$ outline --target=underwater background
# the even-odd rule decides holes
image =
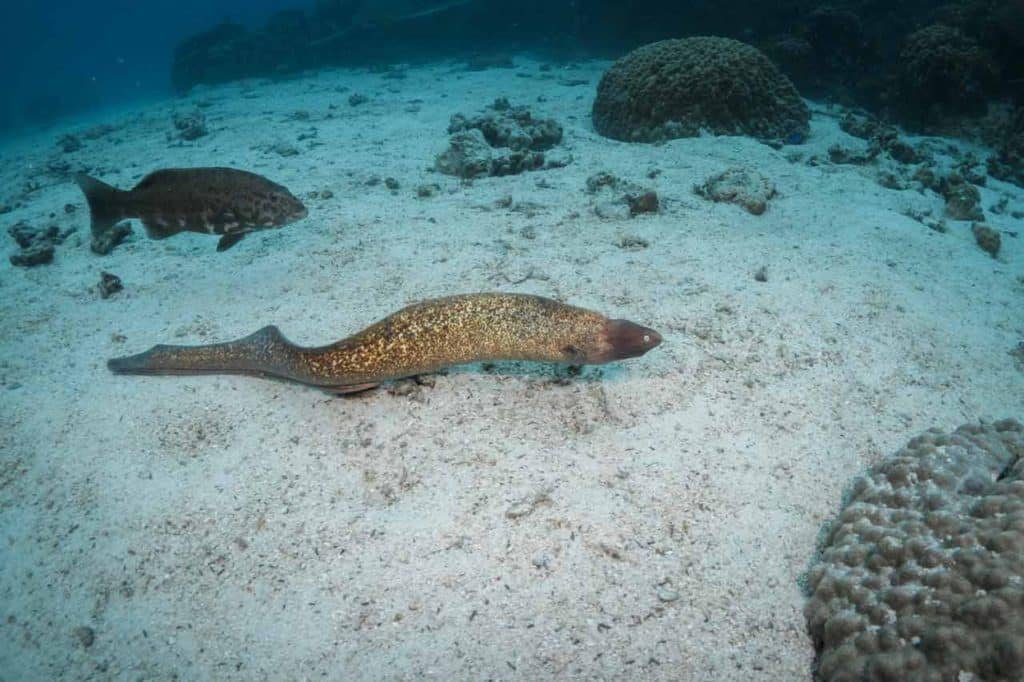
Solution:
[[[825,4],[800,0],[754,3],[743,0],[672,3],[646,2],[624,4],[594,0],[550,3],[528,0],[516,2],[401,0],[323,0],[306,5],[288,0],[259,0],[252,2],[154,2],[36,3],[13,0],[2,7],[0,55],[9,68],[7,96],[0,110],[0,131],[21,125],[45,125],[64,113],[105,106],[242,76],[279,75],[317,66],[365,63],[391,59],[419,60],[477,53],[540,50],[550,55],[614,57],[649,41],[691,35],[719,35],[740,39],[766,50],[809,94],[849,99],[878,108],[895,94],[891,85],[906,38],[917,29],[936,24],[954,28],[982,50],[993,71],[982,84],[955,84],[966,95],[1024,97],[1024,8],[1019,0],[956,2],[917,0],[895,6],[864,0]]]
[[[568,2],[469,0],[338,0],[27,3],[0,6],[0,223],[6,256],[0,264],[0,679],[590,679],[761,680],[1024,679],[1024,0]]]
[[[169,90],[169,73],[174,45],[185,37],[226,19],[255,26],[264,22],[272,13],[292,5],[284,0],[255,0],[248,2],[150,1],[145,3],[125,1],[39,3],[26,0],[11,0],[0,7],[0,51],[8,94],[0,108],[0,129],[9,134],[12,129],[52,124],[57,117],[165,95]]]

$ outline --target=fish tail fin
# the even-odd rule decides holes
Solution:
[[[194,346],[158,345],[143,353],[108,360],[108,367],[113,373],[138,375],[247,374],[261,376],[274,376],[288,379],[303,380],[296,372],[297,347],[285,338],[276,326],[266,326],[253,334],[238,340],[217,344]]]
[[[91,223],[91,228],[93,235],[101,235],[105,233],[115,224],[127,217],[125,210],[125,197],[128,193],[113,187],[84,173],[75,173],[74,179],[84,194],[90,209]]]

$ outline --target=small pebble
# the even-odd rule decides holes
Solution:
[[[633,214],[630,207],[618,201],[603,201],[594,205],[593,209],[595,214],[599,217],[606,220],[624,220],[630,218]]]
[[[108,254],[134,232],[129,222],[123,222],[111,226],[109,229],[93,234],[90,245],[91,251],[99,255],[104,255]]]
[[[10,262],[14,265],[20,267],[31,267],[43,264],[47,264],[53,261],[55,249],[52,243],[46,242],[42,242],[20,250],[9,257]]]
[[[767,270],[766,266],[762,266],[755,272],[754,277],[755,281],[762,282],[767,282],[768,278]]]
[[[506,511],[505,516],[510,519],[516,519],[521,518],[530,514],[540,505],[550,503],[549,491],[544,490],[516,502]]]
[[[440,188],[437,184],[432,183],[430,184],[424,184],[417,187],[416,192],[418,198],[427,198],[435,196],[439,192]]]
[[[655,191],[648,191],[638,195],[627,195],[626,199],[629,206],[631,216],[634,216],[645,213],[654,213],[658,212],[659,206],[659,198]]]
[[[680,595],[676,590],[663,586],[659,586],[656,592],[659,600],[666,603],[675,601],[679,599]]]
[[[58,141],[58,145],[64,153],[71,153],[80,150],[83,146],[79,138],[71,134],[65,134]]]
[[[617,177],[608,172],[603,171],[594,174],[587,178],[586,183],[586,190],[590,193],[595,193],[605,187],[615,187],[621,182]]]
[[[641,250],[649,247],[649,242],[641,237],[633,235],[628,235],[621,237],[618,244],[619,248],[626,250]]]
[[[191,141],[195,140],[208,134],[204,114],[197,110],[189,113],[183,113],[179,112],[174,114],[173,121],[174,126],[182,140]]]
[[[294,146],[285,142],[280,142],[273,145],[268,150],[275,153],[283,157],[289,157],[298,155],[301,152]]]
[[[94,644],[95,638],[95,632],[92,627],[84,626],[80,626],[73,631],[73,636],[83,648],[89,648]]]
[[[979,247],[988,253],[994,258],[998,255],[1001,247],[1001,237],[998,231],[995,230],[983,223],[975,223],[972,227],[972,232]]]
[[[98,286],[98,290],[101,298],[106,299],[118,292],[123,290],[123,284],[119,277],[111,273],[103,271],[101,274],[101,279]]]

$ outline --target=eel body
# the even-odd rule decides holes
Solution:
[[[518,360],[580,365],[605,363],[643,355],[661,343],[661,336],[654,330],[626,320],[610,319],[595,312],[529,294],[479,293],[428,300],[408,306],[353,335],[324,347],[303,347],[292,343],[274,326],[268,326],[247,337],[231,342],[199,346],[158,345],[141,354],[108,360],[108,368],[117,374],[244,374],[282,379],[314,386],[333,393],[348,393],[369,389],[385,381],[432,372],[454,365],[487,361]]]

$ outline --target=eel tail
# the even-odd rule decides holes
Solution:
[[[117,374],[150,375],[173,374],[243,374],[261,376],[273,376],[286,379],[301,380],[296,375],[295,360],[298,348],[285,338],[276,326],[266,326],[253,334],[238,340],[216,344],[197,346],[158,345],[140,354],[107,360],[108,369]]]

